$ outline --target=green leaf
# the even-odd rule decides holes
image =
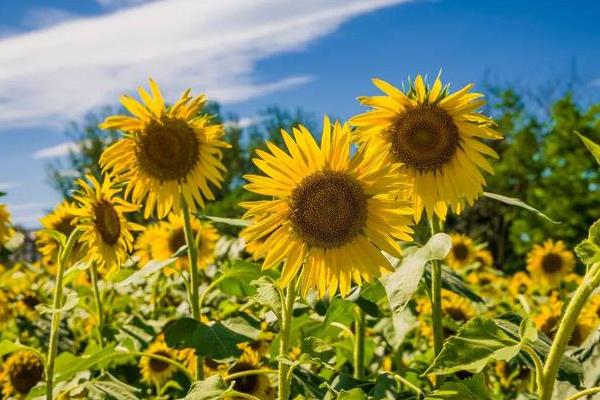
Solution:
[[[450,374],[460,371],[479,372],[489,363],[493,361],[507,361],[517,356],[521,348],[521,343],[507,335],[492,319],[480,316],[471,320],[461,327],[456,335],[451,337],[445,342],[442,350],[425,373],[440,375]]]
[[[575,247],[575,252],[579,259],[587,266],[600,261],[600,247],[599,247],[587,239],[586,239],[581,242]]]
[[[90,355],[76,355],[66,352],[62,353],[57,357],[55,365],[55,382],[63,381],[69,379],[79,372],[91,369],[108,358],[118,353],[112,346],[108,346]]]
[[[600,164],[600,145],[599,145],[593,141],[582,135],[578,132],[575,132],[579,137],[585,146],[592,154],[598,163]]]
[[[165,260],[160,261],[154,260],[149,261],[143,268],[137,271],[129,276],[125,279],[115,285],[116,289],[122,289],[135,284],[141,284],[147,282],[146,277],[174,263],[177,259],[176,257],[172,257]]]
[[[441,260],[448,254],[451,248],[451,239],[449,235],[443,233],[439,233],[432,236],[424,246],[408,253],[393,272],[382,278],[382,283],[385,289],[390,307],[394,315],[401,313],[404,309],[418,287],[420,281],[424,271],[425,265],[432,260]]]
[[[29,346],[23,345],[19,343],[13,342],[5,339],[0,342],[0,357],[4,356],[4,355],[23,350],[26,351],[33,351],[37,354],[37,351]]]
[[[268,308],[273,311],[279,320],[281,320],[281,315],[283,306],[282,303],[282,295],[281,290],[277,287],[275,282],[269,277],[265,276],[251,282],[251,285],[256,288],[256,294],[251,298],[257,303]]]
[[[253,340],[253,337],[237,332],[226,326],[221,322],[216,322],[209,325],[190,318],[181,318],[170,323],[166,326],[164,331],[166,343],[171,347],[179,349],[190,348],[195,348],[197,356],[208,357],[219,360],[239,356],[242,352],[237,345],[241,343]],[[238,320],[235,325],[240,328]]]
[[[72,309],[76,307],[79,301],[79,298],[76,292],[73,291],[68,293],[66,297],[65,302],[59,309],[55,309],[44,304],[35,305],[35,309],[41,314],[53,314],[58,312],[63,313]]]
[[[38,230],[38,234],[43,234],[48,236],[52,238],[58,242],[63,249],[66,245],[67,241],[67,236],[61,232],[56,230],[48,229],[43,229],[39,231]]]
[[[447,382],[442,385],[439,390],[435,391],[426,397],[426,400],[492,400],[488,389],[485,384],[485,378],[483,374],[478,374],[470,378],[461,381],[451,382]]]
[[[453,271],[445,266],[442,266],[442,288],[454,292],[475,302],[483,303],[484,301],[481,297],[471,290],[469,286],[463,280],[460,275],[457,274]],[[425,269],[424,277],[427,287],[431,287],[431,266],[427,265]]]
[[[128,385],[120,381],[108,374],[108,378],[100,380],[95,380],[90,382],[85,385],[89,390],[93,390],[109,396],[113,399],[120,400],[136,400],[140,398],[139,393],[140,389]]]
[[[214,216],[209,216],[198,214],[197,213],[197,217],[202,220],[208,220],[213,222],[220,223],[232,226],[245,227],[251,225],[252,221],[248,220],[229,218],[220,217]]]
[[[384,338],[395,350],[399,349],[408,334],[418,326],[416,317],[409,310],[405,310],[392,318],[384,318],[375,326],[382,328]]]
[[[359,388],[355,388],[348,391],[342,391],[338,394],[337,399],[338,400],[368,400],[368,396],[360,389]]]
[[[503,203],[508,205],[515,206],[525,209],[541,217],[554,224],[559,224],[562,222],[553,220],[542,212],[520,200],[520,199],[489,192],[483,192],[484,196],[489,198]]]
[[[230,390],[230,388],[220,375],[217,374],[209,377],[202,381],[195,382],[186,396],[184,400],[211,400],[222,399],[224,394]]]
[[[335,349],[328,344],[322,340],[318,338],[310,336],[304,339],[301,344],[301,357],[304,356],[312,361],[319,363],[327,364],[336,354]]]
[[[534,343],[538,340],[538,333],[537,328],[533,321],[528,318],[524,318],[520,325],[519,332],[521,339]]]
[[[253,295],[257,289],[251,284],[251,282],[260,278],[264,275],[259,264],[244,260],[234,260],[224,268],[222,274],[217,278],[219,281],[218,288],[224,293],[234,296],[246,296]]]

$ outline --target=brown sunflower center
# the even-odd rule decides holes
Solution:
[[[311,246],[323,248],[332,248],[345,245],[358,235],[365,226],[367,218],[367,197],[359,183],[345,173],[327,170],[313,173],[302,180],[302,182],[292,191],[290,220],[296,233],[307,243]]]
[[[461,322],[465,322],[469,319],[468,318],[466,314],[462,309],[455,307],[446,307],[445,312],[455,321]]]
[[[168,238],[168,243],[169,251],[173,254],[183,246],[186,245],[185,232],[183,228],[177,228],[171,232]]]
[[[453,245],[452,250],[454,258],[460,261],[466,260],[468,256],[469,252],[468,248],[465,244],[461,243],[456,243],[458,244]]]
[[[158,373],[163,371],[167,369],[168,368],[170,364],[167,362],[154,358],[150,358],[149,365],[151,370]],[[169,358],[170,358],[170,354],[168,352],[164,351],[157,351],[153,354]]]
[[[543,270],[547,273],[554,273],[561,270],[563,266],[562,258],[558,254],[554,253],[547,253],[543,258],[541,264]]]
[[[255,393],[260,386],[260,375],[251,375],[235,379],[234,390],[243,393],[250,394]],[[232,367],[229,371],[230,374],[256,369],[257,368],[249,363],[241,362]]]
[[[62,218],[57,222],[53,228],[54,229],[62,233],[67,237],[71,234],[74,229],[74,227],[71,223],[75,217],[71,216],[67,216],[63,218]]]
[[[164,117],[159,120],[152,120],[143,131],[136,136],[136,155],[138,163],[141,169],[153,177],[161,181],[184,180],[197,163],[199,158],[198,141],[196,134],[190,126],[182,120],[168,117]]]
[[[121,232],[121,225],[118,213],[110,202],[106,200],[100,200],[94,207],[94,213],[96,229],[98,230],[103,241],[110,245],[114,245],[118,242]]]
[[[16,392],[23,395],[27,394],[38,382],[42,380],[43,374],[43,367],[41,363],[37,358],[32,357],[28,357],[22,361],[26,361],[25,362],[13,365],[11,369],[7,371],[9,376],[10,382]]]
[[[28,308],[33,309],[39,304],[40,304],[40,300],[33,294],[26,294],[22,299],[23,304],[25,304]]]
[[[458,129],[454,123],[452,118],[446,111],[435,105],[422,104],[401,113],[388,130],[388,140],[392,146],[392,151],[397,160],[418,171],[434,171],[440,168],[452,159],[459,145],[460,136]]]

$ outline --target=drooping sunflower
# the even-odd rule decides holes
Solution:
[[[0,375],[0,381],[2,388],[2,392],[7,399],[13,396],[19,398],[24,398],[35,385],[43,379],[44,375],[44,368],[42,362],[33,352],[27,351],[19,351],[12,354],[4,361]]]
[[[406,195],[412,200],[416,222],[420,220],[423,210],[431,217],[434,213],[444,220],[449,208],[459,213],[467,202],[470,206],[482,192],[486,182],[481,171],[494,172],[486,156],[498,158],[495,151],[483,143],[480,139],[500,139],[501,135],[495,131],[493,120],[477,112],[485,103],[482,94],[469,92],[474,85],[470,84],[451,94],[448,85],[443,85],[438,76],[431,87],[427,86],[422,76],[418,75],[414,81],[409,83],[409,89],[405,92],[380,79],[373,79],[373,83],[383,92],[385,96],[359,97],[360,103],[372,109],[353,118],[349,121],[358,128],[355,138],[389,155],[391,161],[399,164],[402,172],[408,175],[414,184]]]
[[[44,229],[49,229],[57,231],[68,237],[76,227],[72,224],[76,216],[74,213],[78,207],[73,203],[68,201],[63,201],[50,213],[39,220]],[[58,245],[57,241],[43,230],[36,233],[36,244],[46,263],[53,265],[56,260],[58,252]],[[81,250],[75,248],[72,254],[72,259],[77,260]]]
[[[544,284],[554,286],[558,284],[562,278],[572,272],[575,265],[575,260],[573,252],[566,248],[564,242],[560,241],[555,242],[551,240],[546,240],[543,245],[535,245],[527,256],[527,269],[534,279],[540,279]]]
[[[142,380],[148,383],[162,385],[174,375],[177,369],[173,364],[159,359],[158,359],[145,356],[141,357],[139,366],[142,374]],[[162,336],[160,336],[157,340],[150,344],[145,352],[154,355],[160,356],[174,360],[178,360],[178,356],[177,351],[170,348],[166,345]]]
[[[197,204],[204,208],[205,200],[214,200],[211,184],[219,188],[223,179],[224,166],[221,162],[222,149],[230,146],[221,139],[224,133],[222,125],[211,123],[211,116],[199,113],[206,102],[206,96],[191,97],[189,88],[170,108],[166,106],[159,88],[154,81],[150,79],[151,97],[142,86],[138,90],[142,103],[129,96],[121,96],[121,103],[133,116],[118,115],[109,117],[99,126],[104,129],[119,129],[126,133],[125,138],[118,141],[105,150],[100,159],[100,164],[104,171],[112,170],[116,177],[127,182],[125,193],[136,205],[145,201],[144,215],[147,218],[155,212],[159,218],[165,217],[172,208],[178,214],[180,209],[180,191],[191,209],[195,210]]]
[[[141,269],[149,262],[158,258],[154,254],[154,249],[156,246],[156,242],[163,240],[161,228],[159,224],[153,224],[146,227],[142,233],[136,238],[134,245],[134,250],[135,254],[138,258],[138,265]]]
[[[249,175],[245,177],[250,183],[244,187],[248,190],[271,198],[267,200],[240,203],[247,211],[244,217],[251,220],[260,218],[244,231],[244,239],[249,243],[259,240],[265,240],[253,256],[257,260],[264,257],[263,268],[268,270],[284,260],[280,284],[285,287],[301,270],[301,292],[304,297],[314,287],[320,296],[336,294],[338,287],[343,297],[348,294],[353,281],[359,284],[364,280],[369,281],[392,267],[381,250],[399,258],[401,250],[395,239],[411,241],[409,224],[411,211],[406,203],[397,203],[393,197],[404,181],[397,168],[386,163],[386,156],[372,147],[361,147],[356,154],[350,155],[350,126],[337,122],[332,126],[327,116],[324,121],[320,147],[308,130],[302,126],[293,129],[294,138],[282,130],[282,134],[289,154],[271,143],[266,143],[271,153],[259,150],[254,163],[267,175]]]
[[[446,257],[445,261],[449,266],[455,270],[459,270],[474,263],[476,259],[477,252],[472,239],[465,235],[456,233],[451,233],[452,247],[449,253]]]
[[[8,240],[12,236],[14,232],[11,225],[11,216],[5,204],[0,204],[0,247],[4,246]]]
[[[133,237],[130,230],[141,230],[141,227],[128,221],[125,217],[125,213],[136,211],[137,207],[125,201],[117,196],[121,190],[114,187],[111,177],[106,175],[102,184],[97,181],[93,176],[87,176],[87,180],[78,179],[77,183],[79,188],[73,197],[78,202],[80,207],[72,212],[77,216],[74,223],[83,231],[79,241],[82,245],[82,250],[86,255],[86,259],[91,262],[96,262],[100,269],[107,268],[111,269],[119,267],[125,260],[133,245]]]
[[[236,378],[233,388],[236,391],[251,395],[262,400],[275,400],[275,391],[268,376],[263,374],[257,374]],[[228,375],[246,371],[255,370],[261,368],[260,358],[260,354],[254,350],[249,346],[245,346],[242,354],[235,364],[227,370]],[[238,397],[227,397],[228,400],[243,400]]]
[[[528,294],[532,291],[533,287],[533,283],[528,273],[523,271],[519,271],[514,274],[510,279],[508,286],[509,291],[512,296],[516,296],[521,295]]]
[[[168,221],[161,221],[160,226],[159,238],[155,240],[152,252],[156,260],[166,260],[186,244],[183,217],[174,213],[170,213],[168,217]],[[217,229],[209,221],[201,221],[196,218],[191,218],[191,224],[198,250],[198,267],[203,268],[214,261],[215,253],[215,246],[219,236]],[[177,263],[180,268],[186,268],[188,264],[187,254],[183,254],[179,258]]]

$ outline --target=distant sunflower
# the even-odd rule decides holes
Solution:
[[[190,348],[186,348],[178,351],[178,359],[190,372],[195,377],[196,365],[196,361],[195,350]],[[206,357],[204,359],[204,377],[208,377],[217,373],[220,366],[216,361],[210,358]]]
[[[551,240],[546,240],[543,245],[535,245],[529,253],[527,257],[527,268],[531,275],[535,279],[540,279],[543,283],[554,286],[560,283],[561,279],[570,273],[573,269],[575,265],[575,261],[574,254],[566,248],[564,242],[560,241],[555,242]]]
[[[496,375],[499,379],[501,385],[505,388],[515,387],[521,391],[525,391],[530,379],[530,369],[527,368],[512,360],[512,362],[501,361],[497,362],[495,369]]]
[[[387,153],[392,161],[399,164],[402,172],[408,175],[414,184],[408,196],[413,202],[415,219],[419,222],[424,208],[429,216],[437,214],[439,218],[445,219],[449,207],[459,214],[466,203],[472,205],[477,197],[481,194],[486,182],[480,170],[493,173],[492,167],[485,156],[497,158],[497,153],[479,139],[500,139],[501,135],[493,129],[493,120],[477,112],[485,103],[482,94],[469,92],[473,85],[468,85],[456,92],[450,94],[448,85],[443,86],[439,76],[429,88],[419,74],[414,81],[409,83],[409,89],[405,92],[380,79],[373,79],[373,83],[384,92],[385,96],[359,97],[359,101],[372,109],[349,120],[357,128],[356,139],[361,142],[367,142],[379,152]]]
[[[0,247],[4,246],[8,240],[14,233],[11,224],[11,217],[9,212],[5,204],[0,204]]]
[[[516,296],[520,295],[529,294],[532,290],[533,283],[530,276],[527,272],[519,271],[514,274],[510,279],[508,286],[509,291],[512,296]]]
[[[27,290],[19,294],[16,298],[16,303],[14,303],[16,310],[16,315],[27,319],[33,321],[39,316],[39,314],[35,307],[42,302],[38,294],[31,290]]]
[[[97,263],[99,268],[114,268],[122,265],[133,246],[133,238],[130,230],[134,229],[138,230],[142,229],[138,225],[128,222],[123,214],[134,211],[138,208],[116,196],[121,190],[115,188],[109,176],[105,176],[102,185],[92,176],[87,176],[87,181],[80,179],[77,182],[79,189],[74,195],[74,199],[79,202],[80,208],[73,211],[76,216],[75,224],[83,231],[79,240],[82,244],[87,259]]]
[[[494,260],[492,254],[489,250],[485,249],[477,249],[476,251],[475,258],[475,262],[478,262],[482,268],[486,268],[488,269],[493,268],[494,264]]]
[[[143,356],[140,361],[140,368],[142,376],[142,380],[148,383],[161,385],[168,381],[173,376],[178,369],[171,363],[154,358]],[[147,348],[145,352],[154,355],[156,355],[175,360],[178,359],[177,351],[170,348],[165,344],[164,340],[161,336]]]
[[[160,222],[160,237],[156,239],[152,250],[154,257],[158,260],[166,260],[186,244],[183,217],[173,213],[169,213],[168,220]],[[198,249],[198,267],[203,268],[214,261],[215,251],[215,246],[219,236],[217,229],[209,221],[201,221],[196,218],[191,218],[191,225]],[[177,265],[181,268],[187,268],[188,263],[187,252],[179,257]]]
[[[44,368],[42,362],[33,352],[27,351],[19,351],[12,354],[4,361],[0,375],[0,383],[5,399],[13,396],[20,398],[24,398],[35,385],[43,379],[44,375]]]
[[[233,389],[239,392],[251,395],[262,400],[275,400],[275,391],[268,376],[263,374],[257,374],[236,378]],[[227,371],[228,375],[245,371],[254,370],[261,368],[260,359],[260,355],[250,347],[244,347],[244,351],[237,362]],[[241,400],[241,398],[235,397],[228,397],[227,400]]]
[[[248,210],[244,217],[250,219],[261,218],[245,230],[244,237],[247,243],[264,240],[261,247],[254,254],[255,259],[265,258],[263,268],[268,269],[284,261],[280,284],[285,287],[303,266],[301,278],[301,292],[304,297],[312,287],[317,289],[320,296],[336,294],[338,287],[343,297],[348,294],[353,280],[358,284],[381,275],[383,271],[393,269],[381,250],[397,257],[401,256],[400,246],[394,239],[411,240],[410,218],[411,210],[406,204],[396,202],[391,196],[402,187],[403,177],[387,162],[384,154],[371,147],[363,147],[354,154],[350,153],[350,126],[337,122],[333,127],[325,117],[320,147],[307,129],[302,126],[293,129],[294,138],[282,131],[289,154],[268,141],[267,146],[272,153],[257,150],[258,157],[253,161],[267,176],[249,174],[245,177],[250,183],[245,186],[247,190],[270,198],[268,200],[245,202],[240,205]]]
[[[459,295],[448,290],[442,290],[442,315],[444,318],[444,336],[447,337],[456,333],[459,327],[473,318],[476,314],[476,310],[470,301]],[[431,302],[425,298],[421,298],[417,303],[417,309],[421,322],[421,330],[424,336],[428,337],[432,342],[433,338],[433,331],[431,323],[428,319],[431,315]]]
[[[482,290],[489,292],[494,290],[496,286],[501,286],[505,279],[500,275],[489,270],[479,270],[469,273],[467,276],[467,282],[477,286]]]
[[[455,270],[459,270],[474,263],[476,259],[477,252],[472,239],[465,235],[456,233],[451,234],[452,243],[452,247],[445,260],[448,265]]]
[[[12,315],[10,306],[11,304],[11,300],[7,294],[4,290],[0,288],[0,324],[6,323],[12,319]]]
[[[188,88],[171,108],[166,106],[159,88],[154,81],[150,79],[151,97],[142,86],[138,90],[143,104],[128,96],[121,96],[121,103],[133,116],[120,115],[109,117],[99,126],[104,129],[120,129],[126,133],[125,138],[118,141],[105,150],[100,159],[100,164],[104,171],[112,170],[114,175],[128,183],[124,194],[137,204],[145,203],[144,214],[147,219],[155,212],[159,218],[165,217],[172,208],[178,214],[180,209],[180,191],[191,209],[195,210],[198,203],[203,208],[206,200],[214,200],[214,195],[208,183],[220,188],[225,168],[220,160],[223,149],[230,146],[221,139],[224,133],[223,125],[211,123],[211,116],[205,114],[197,115],[206,102],[206,96],[191,97]]]
[[[588,326],[592,327],[592,331],[600,324],[600,295],[594,295],[588,302],[585,306],[581,313],[580,320]]]
[[[541,306],[539,312],[532,319],[538,329],[550,338],[554,338],[555,332],[562,313],[563,304],[560,300],[557,292],[553,292],[550,296],[547,303]]]
[[[39,220],[43,228],[57,231],[63,234],[68,238],[75,228],[72,223],[77,215],[73,213],[77,210],[77,206],[73,203],[68,201],[63,201],[50,213]],[[44,258],[45,262],[52,264],[56,261],[59,247],[57,241],[43,230],[36,232],[36,244],[40,252]],[[72,253],[72,259],[79,259],[79,249],[75,249]]]
[[[163,238],[162,232],[159,224],[152,224],[147,226],[144,230],[136,239],[134,245],[134,250],[135,254],[138,258],[138,266],[142,269],[149,261],[157,259],[153,250],[156,246],[156,242],[162,240]]]

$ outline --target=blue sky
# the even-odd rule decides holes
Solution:
[[[285,107],[301,106],[317,115],[330,114],[344,119],[361,110],[354,97],[375,92],[369,78],[377,76],[397,83],[418,73],[434,75],[442,68],[444,78],[456,87],[471,81],[481,83],[487,71],[497,82],[511,82],[532,88],[568,73],[575,63],[584,98],[600,101],[600,27],[596,21],[600,12],[600,1],[580,1],[352,0],[292,1],[270,0],[229,0],[221,3],[190,0],[77,0],[45,1],[23,0],[0,2],[0,176],[0,190],[9,192],[4,199],[17,222],[33,228],[41,215],[59,200],[46,181],[45,166],[65,152],[69,145],[63,133],[67,123],[102,105],[115,103],[120,93],[131,92],[149,76],[154,76],[170,98],[189,86],[222,102],[224,111],[232,111],[244,118],[253,118],[259,110],[274,103]]]

